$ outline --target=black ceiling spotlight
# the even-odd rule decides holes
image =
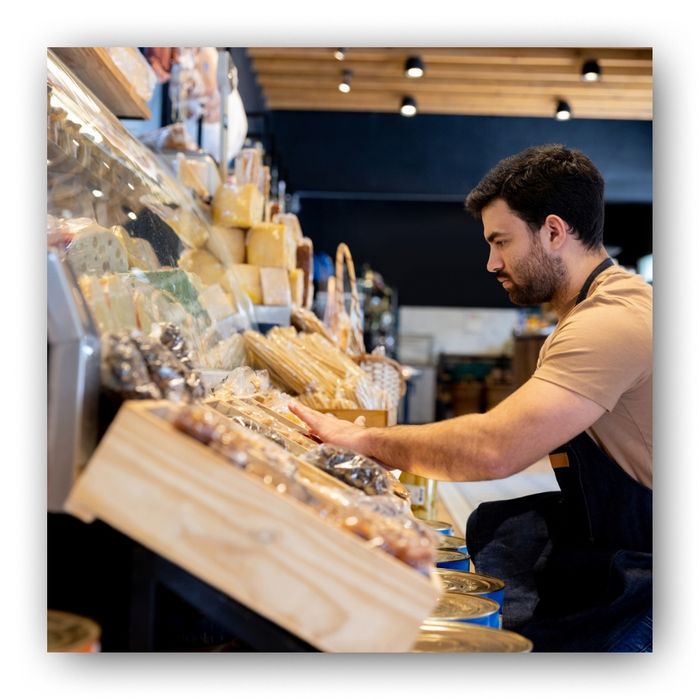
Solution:
[[[353,75],[352,71],[348,69],[343,70],[343,76],[341,81],[338,86],[339,91],[344,93],[348,93],[351,91],[351,87],[350,83]]]
[[[410,96],[403,97],[400,109],[401,116],[411,117],[417,113],[417,104],[416,99]]]
[[[557,103],[555,115],[556,119],[562,121],[568,120],[572,117],[572,112],[571,107],[567,101],[560,99]]]
[[[597,60],[593,59],[585,61],[582,66],[581,75],[581,80],[591,82],[600,80],[602,74],[602,70]]]
[[[406,61],[405,66],[405,76],[411,78],[418,78],[423,76],[425,71],[425,67],[422,59],[418,56],[409,56]]]
[[[337,48],[334,53],[334,57],[339,61],[343,61],[345,58],[346,53],[346,49],[344,48]]]

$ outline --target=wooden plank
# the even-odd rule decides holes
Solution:
[[[88,89],[117,117],[128,118],[149,119],[151,115],[150,109],[128,80],[115,64],[107,50],[101,47],[52,47],[51,49]]]
[[[364,416],[366,421],[365,425],[368,427],[387,427],[389,424],[389,418],[388,411],[384,410],[358,409],[323,409],[319,412],[331,414],[340,419],[354,422],[359,416]]]
[[[65,510],[87,520],[97,517],[322,650],[343,652],[409,651],[421,623],[431,612],[441,592],[433,579],[428,578],[382,551],[369,549],[364,541],[323,521],[315,512],[290,498],[283,497],[157,416],[161,402],[125,402],[66,501]]]

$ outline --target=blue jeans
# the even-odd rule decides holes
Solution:
[[[610,647],[607,651],[614,652],[653,652],[652,643],[653,631],[652,616],[651,611],[641,618],[629,628],[625,635]]]

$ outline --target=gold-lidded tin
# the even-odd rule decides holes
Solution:
[[[454,550],[445,550],[437,549],[435,555],[435,560],[438,570],[443,569],[453,569],[466,572],[469,572],[469,563],[470,559],[468,554]]]
[[[467,622],[478,625],[482,625],[496,628],[500,627],[500,606],[494,601],[484,597],[457,593],[444,593],[440,598],[436,606],[426,621],[433,621]]]
[[[417,518],[421,523],[434,530],[440,534],[451,535],[453,534],[453,529],[452,525],[446,522],[437,520],[432,520]]]
[[[476,572],[457,571],[438,567],[437,571],[446,593],[457,593],[471,595],[484,596],[492,599],[501,605],[503,605],[505,584],[501,579]]]
[[[53,610],[48,610],[47,641],[47,652],[79,652],[84,653],[99,652],[101,648],[100,644],[101,628],[96,622],[87,618],[71,613]]]
[[[419,634],[412,648],[412,652],[429,653],[463,653],[476,652],[499,653],[527,653],[532,651],[533,646],[532,642],[523,636],[511,631],[464,623],[436,622],[423,622],[420,628]]]
[[[465,539],[451,535],[438,534],[438,543],[437,548],[441,550],[453,550],[465,553],[467,553],[467,548]]]

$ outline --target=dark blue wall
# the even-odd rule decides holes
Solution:
[[[535,144],[557,142],[583,150],[598,166],[606,180],[606,244],[621,247],[620,263],[633,266],[641,255],[651,252],[652,192],[652,122],[605,120],[575,120],[560,123],[552,118],[503,118],[418,115],[410,120],[394,114],[328,112],[271,111],[267,118],[265,146],[294,199],[303,230],[315,241],[316,250],[333,254],[340,240],[349,244],[358,270],[367,261],[398,289],[400,304],[450,306],[510,306],[506,296],[484,269],[487,251],[479,225],[462,210],[466,194],[499,159]]]

